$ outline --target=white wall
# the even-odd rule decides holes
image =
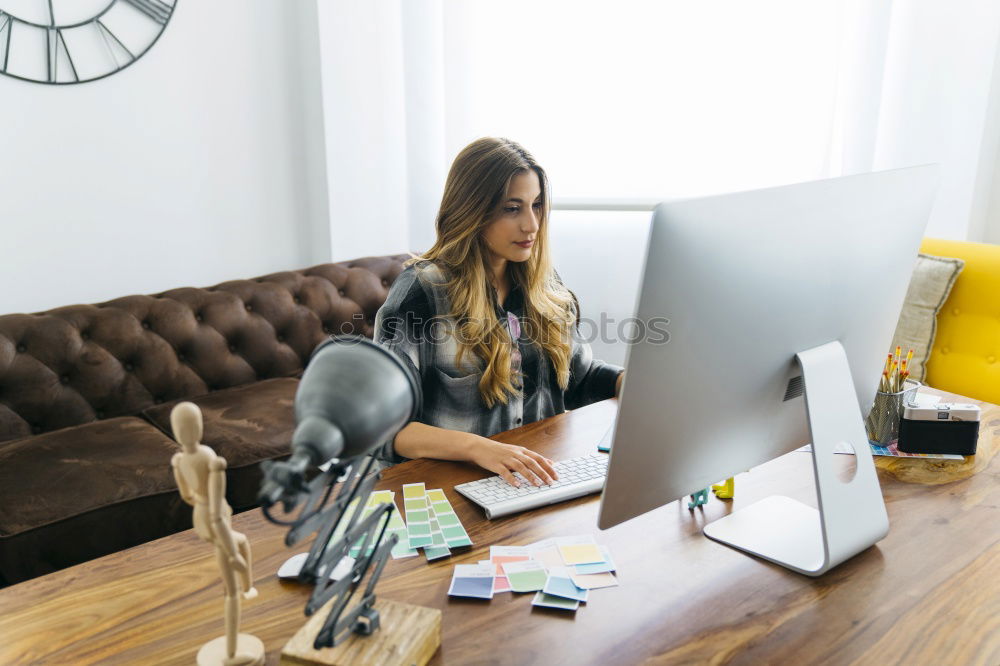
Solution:
[[[647,249],[652,212],[590,211],[556,210],[551,215],[550,244],[554,264],[564,282],[576,295],[580,301],[583,324],[580,328],[580,335],[589,341],[595,358],[624,367],[628,344],[624,340],[633,333],[625,322],[634,316],[639,286]]]
[[[182,0],[158,43],[141,60],[116,75],[96,82],[60,87],[29,83],[0,76],[0,251],[0,312],[30,311],[188,285],[199,286],[329,261],[330,247],[315,2],[216,0],[209,2]]]

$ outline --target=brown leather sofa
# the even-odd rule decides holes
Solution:
[[[74,305],[39,313],[0,315],[0,585],[12,584],[191,527],[191,509],[180,500],[168,463],[178,447],[169,436],[169,413],[177,402],[190,399],[201,407],[205,422],[204,442],[228,460],[227,497],[236,512],[253,507],[260,479],[259,462],[287,455],[294,423],[292,407],[298,379],[314,347],[332,333],[358,333],[372,337],[374,316],[408,255],[398,255],[331,264],[200,288],[182,288],[148,296],[130,296],[94,305]]]

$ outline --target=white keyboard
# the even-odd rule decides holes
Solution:
[[[491,519],[575,498],[602,490],[607,473],[608,456],[602,452],[555,462],[554,466],[559,478],[553,485],[534,486],[518,473],[514,476],[522,483],[520,487],[511,486],[501,476],[494,476],[454,486],[455,490],[484,509],[487,519]]]

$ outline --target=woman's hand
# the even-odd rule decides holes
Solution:
[[[512,485],[518,488],[521,484],[514,475],[515,471],[536,486],[553,483],[558,477],[553,465],[553,461],[531,450],[521,446],[505,444],[476,436],[476,440],[472,444],[470,452],[470,460],[480,466],[499,475]]]

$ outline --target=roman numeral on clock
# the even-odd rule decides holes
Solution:
[[[161,0],[123,0],[128,3],[151,19],[164,26],[171,15],[172,8]]]
[[[0,66],[0,71],[6,71],[9,58],[11,36],[11,32],[13,27],[13,17],[0,11],[0,37],[3,41],[2,51],[0,51],[0,55],[2,55],[2,66]]]
[[[92,0],[94,14],[87,18],[65,12],[65,5],[73,6],[80,0],[0,0],[0,77],[9,77],[24,81],[56,85],[75,84],[98,80],[122,70],[137,61],[156,43],[172,16],[179,0]],[[34,15],[29,19],[18,16],[7,5],[11,2],[35,3],[48,9],[43,19]]]

